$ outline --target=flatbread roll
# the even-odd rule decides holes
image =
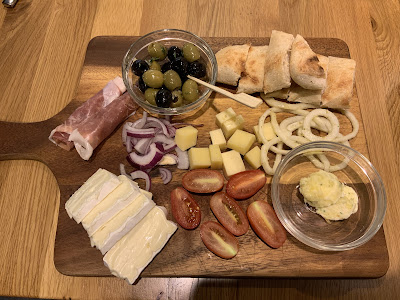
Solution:
[[[353,59],[333,57],[329,56],[328,71],[326,88],[322,95],[322,106],[325,107],[339,109],[348,109],[350,106],[350,102],[352,98],[355,75],[355,71],[356,63]]]
[[[298,102],[316,105],[320,107],[321,103],[322,90],[313,90],[305,89],[294,82],[292,82],[287,100],[290,102]]]
[[[290,60],[290,74],[292,79],[300,86],[306,89],[315,90],[322,90],[326,87],[327,70],[323,66],[317,54],[313,52],[306,40],[300,35],[297,35],[293,42],[291,51]]]
[[[240,79],[237,91],[239,93],[244,93],[251,94],[263,91],[263,84],[265,68],[265,62],[268,46],[251,46],[248,52],[247,61],[246,59],[245,69],[244,73]]]
[[[270,93],[264,94],[263,93],[263,98],[271,98],[286,99],[284,100],[288,99],[289,94],[290,90],[290,88],[283,88],[285,89],[278,90]]]
[[[245,65],[250,47],[249,43],[244,45],[234,45],[223,48],[216,53],[216,57],[218,65],[218,69],[217,82],[224,83],[230,85],[237,86],[241,73],[245,71]]]
[[[291,81],[289,67],[289,53],[291,49],[292,43],[294,39],[293,35],[279,31],[273,30],[271,35],[269,47],[267,51],[265,66],[265,72],[263,88],[264,93],[268,93],[276,91],[281,89],[290,87]]]

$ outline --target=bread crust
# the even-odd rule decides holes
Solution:
[[[250,44],[246,44],[242,45],[233,45],[223,48],[217,52],[215,56],[217,60],[218,68],[217,82],[224,83],[229,85],[236,86],[241,75],[245,70],[245,66],[250,46]]]

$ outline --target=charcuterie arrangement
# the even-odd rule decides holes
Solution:
[[[237,87],[237,93],[246,93],[263,99],[268,108],[254,108],[265,111],[255,124],[247,124],[252,131],[245,130],[246,116],[229,106],[215,116],[215,127],[210,131],[204,131],[201,125],[189,122],[174,122],[172,117],[153,116],[144,111],[141,118],[130,119],[140,107],[126,90],[123,80],[118,76],[74,111],[67,119],[50,133],[49,139],[64,150],[75,149],[84,160],[89,160],[98,145],[115,131],[118,125],[122,124],[121,146],[126,150],[126,162],[120,161],[120,174],[113,174],[102,168],[89,177],[64,205],[68,215],[85,228],[92,245],[101,251],[104,263],[113,275],[126,279],[131,284],[135,282],[142,271],[163,248],[177,230],[187,230],[199,235],[206,248],[221,259],[232,259],[241,249],[237,238],[252,230],[266,246],[275,249],[284,245],[288,235],[268,201],[254,199],[245,209],[240,200],[252,198],[264,187],[269,176],[273,176],[282,158],[292,149],[312,141],[331,141],[347,145],[357,134],[359,127],[357,119],[349,110],[354,86],[355,62],[351,59],[328,57],[315,53],[304,38],[273,30],[269,44],[258,46],[247,44],[226,46],[215,53],[218,69],[217,82]],[[182,49],[175,46],[168,48],[156,41],[148,45],[149,60],[132,60],[133,80],[150,105],[161,107],[186,106],[199,98],[199,86],[187,74],[207,81],[204,63],[195,44],[186,43]],[[357,194],[337,179],[333,172],[346,167],[346,159],[333,166],[323,155],[316,153],[309,156],[310,161],[322,171],[300,180],[299,191],[304,197],[304,202],[328,222],[336,222],[352,216],[358,209]],[[168,221],[165,207],[157,205],[157,199],[153,199],[151,171],[158,170],[164,184],[168,184],[173,176],[173,168],[186,171],[179,185],[168,194],[173,219]],[[203,221],[195,194],[209,195],[209,207],[216,219]],[[341,134],[339,120],[331,110],[347,117],[353,128],[349,134]],[[210,139],[209,147],[199,147],[197,142],[199,135],[207,135]]]

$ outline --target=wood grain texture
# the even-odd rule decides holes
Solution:
[[[86,47],[79,48],[79,44],[87,44],[91,37],[99,35],[140,35],[157,28],[176,27],[190,30],[202,36],[269,36],[272,29],[283,30],[309,37],[334,37],[342,39],[349,45],[351,55],[357,62],[357,89],[363,120],[372,120],[365,129],[370,157],[383,178],[389,199],[395,199],[400,193],[398,148],[400,140],[398,132],[400,117],[396,112],[400,98],[398,93],[399,77],[398,45],[400,41],[398,26],[400,4],[394,0],[321,1],[285,0],[250,1],[248,7],[240,0],[225,1],[176,1],[172,6],[170,2],[129,0],[111,1],[91,1],[89,6],[85,6],[84,1],[63,1],[59,0],[31,1],[20,1],[13,10],[0,9],[0,31],[0,120],[39,121],[38,115],[50,117],[62,109],[68,101],[63,98],[76,93],[69,88],[78,83],[80,72],[75,68],[61,80],[49,81],[50,76],[36,76],[36,86],[46,86],[59,92],[51,97],[41,95],[48,105],[38,108],[37,100],[27,97],[31,92],[38,95],[31,87],[38,65],[43,64],[43,73],[53,68],[52,59],[38,55],[47,31],[53,31],[55,36],[47,42],[47,47],[54,47],[63,42],[61,32],[65,30],[74,37],[75,43],[60,61],[63,65],[78,64],[83,61]],[[59,207],[57,184],[49,169],[41,163],[26,161],[0,162],[0,202],[2,243],[0,247],[1,254],[6,253],[8,258],[0,257],[0,295],[13,295],[52,298],[95,299],[246,299],[396,299],[400,293],[400,232],[397,227],[400,216],[400,203],[390,200],[384,224],[391,265],[386,275],[380,279],[364,280],[211,279],[171,278],[160,279],[146,278],[131,286],[115,278],[89,278],[62,276],[54,267],[54,245]],[[51,16],[60,5],[79,18],[66,24],[61,18],[50,24]],[[19,212],[36,207],[42,208],[33,212],[29,224]],[[43,225],[48,227],[37,238],[29,237],[31,232],[37,232]],[[12,227],[6,224],[24,223],[31,226]],[[94,15],[95,22],[80,26],[80,21],[89,22]],[[6,212],[17,203],[19,207],[11,213]],[[362,103],[371,96],[375,101]],[[38,192],[45,187],[46,193]],[[29,259],[23,261],[28,252]],[[43,201],[48,207],[40,206]],[[28,190],[26,180],[30,181]],[[144,2],[148,3],[143,11]],[[130,9],[118,9],[122,6]]]

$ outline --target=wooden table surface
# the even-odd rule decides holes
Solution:
[[[0,121],[32,122],[49,118],[62,109],[73,98],[80,74],[87,45],[91,38],[101,35],[141,35],[160,28],[179,28],[191,31],[201,36],[269,37],[272,29],[301,34],[306,37],[333,37],[342,39],[349,45],[351,55],[357,62],[356,82],[362,116],[371,160],[380,173],[386,186],[388,205],[384,228],[389,252],[390,266],[386,275],[378,279],[225,279],[203,278],[143,278],[134,287],[119,279],[110,277],[100,278],[69,277],[58,273],[54,266],[54,245],[59,205],[59,190],[54,177],[47,167],[36,161],[0,161],[0,295],[51,298],[93,299],[276,299],[336,299],[395,299],[400,293],[400,195],[399,147],[400,143],[400,30],[400,1],[353,1],[247,0],[216,1],[194,0],[187,1],[125,0],[70,1],[54,0],[20,0],[12,10],[0,7]],[[374,101],[362,101],[367,98]]]

